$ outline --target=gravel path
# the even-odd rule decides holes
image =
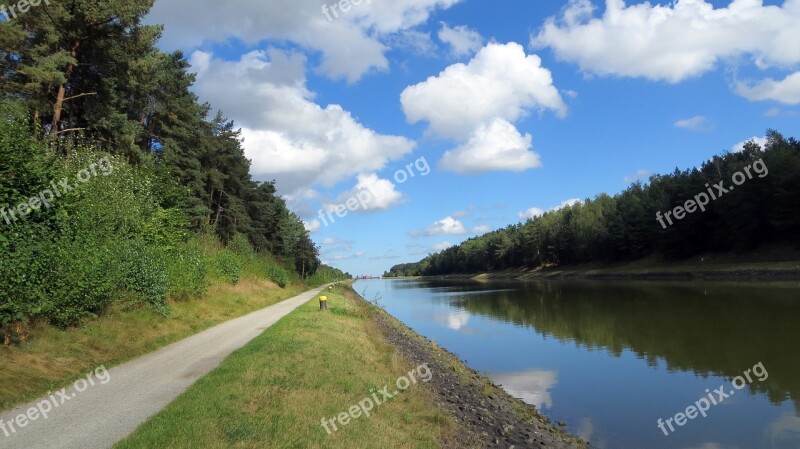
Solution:
[[[242,317],[221,324],[152,353],[107,371],[103,368],[96,370],[63,391],[55,391],[47,397],[18,407],[0,415],[0,449],[11,448],[40,449],[106,449],[128,436],[141,424],[168,405],[196,381],[215,368],[230,354],[243,346],[288,314],[317,295],[325,287],[321,287]]]

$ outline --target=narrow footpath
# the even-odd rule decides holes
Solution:
[[[320,287],[242,317],[221,324],[132,361],[105,371],[101,370],[84,384],[79,380],[63,392],[54,391],[51,395],[17,407],[0,415],[0,449],[10,448],[41,449],[107,449],[130,434],[142,423],[165,407],[199,379],[218,366],[230,354],[248,343],[282,318],[316,296],[324,287]],[[47,402],[52,406],[45,419],[39,411],[48,409]]]

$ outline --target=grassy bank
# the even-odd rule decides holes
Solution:
[[[9,408],[15,404],[43,395],[50,389],[55,390],[102,364],[110,367],[162,347],[217,324],[273,304],[308,289],[298,282],[281,289],[271,282],[246,277],[236,285],[213,285],[204,298],[188,301],[170,301],[171,314],[167,316],[145,307],[126,308],[120,302],[106,314],[77,328],[61,329],[41,323],[30,328],[27,342],[19,346],[0,348],[0,411]]]
[[[370,417],[361,416],[329,435],[321,424],[321,419],[337,416],[385,385],[392,391],[395,381],[417,366],[398,354],[395,347],[385,341],[366,307],[349,288],[342,287],[328,293],[330,313],[321,313],[315,300],[305,304],[230,357],[218,368],[192,386],[187,392],[115,448],[120,449],[161,447],[180,448],[253,448],[276,447],[329,448],[435,448],[455,430],[454,421],[433,404],[433,394],[425,383],[420,382],[393,398],[375,407]]]

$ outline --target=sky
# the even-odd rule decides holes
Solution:
[[[800,0],[772,1],[747,0],[723,1],[683,0],[655,3],[614,0],[353,0],[346,2],[314,0],[157,0],[147,22],[166,26],[159,47],[166,51],[183,50],[198,78],[193,91],[240,127],[254,180],[277,182],[278,192],[307,225],[320,249],[323,262],[357,275],[379,275],[395,264],[415,261],[467,239],[603,193],[615,194],[650,175],[694,167],[718,153],[737,150],[747,140],[762,141],[767,129],[776,129],[788,138],[800,136]]]

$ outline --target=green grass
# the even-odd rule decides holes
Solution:
[[[127,310],[121,305],[99,318],[80,327],[63,330],[47,325],[37,325],[32,328],[25,343],[7,348],[0,347],[0,410],[5,410],[19,403],[42,396],[49,390],[56,390],[101,365],[107,368],[145,354],[220,323],[271,305],[305,291],[307,287],[297,284],[281,289],[264,280],[244,279],[235,286],[225,285],[213,286],[202,299],[169,303],[173,313],[166,317],[146,308]]]
[[[330,313],[319,312],[318,301],[313,300],[296,310],[249,344],[229,357],[222,365],[200,380],[163,411],[148,421],[126,440],[116,445],[116,449],[167,447],[172,449],[225,448],[437,448],[442,435],[454,432],[453,420],[434,406],[431,392],[420,382],[394,398],[374,408],[370,417],[360,416],[329,436],[321,424],[321,419],[334,417],[370,395],[370,390],[388,385],[392,391],[395,380],[415,367],[398,355],[392,346],[386,343],[364,305],[356,302],[354,292],[345,286],[328,293]]]

